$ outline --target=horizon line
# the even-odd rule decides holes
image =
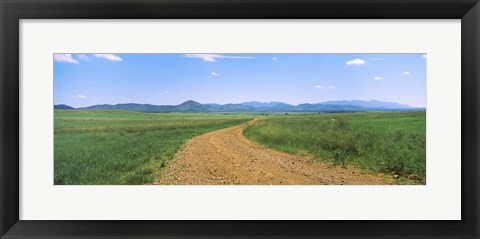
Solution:
[[[334,101],[361,101],[368,102],[377,101],[387,103],[392,103],[404,105],[414,108],[426,108],[426,104],[425,106],[415,106],[408,104],[401,103],[392,101],[385,101],[374,99],[370,99],[372,100],[330,100],[321,102],[313,103],[314,102],[309,103],[305,102],[297,104],[294,104],[281,101],[256,101],[258,100],[245,101],[238,103],[201,103],[200,101],[194,100],[186,100],[180,103],[176,104],[164,104],[142,103],[131,102],[123,103],[101,103],[80,107],[73,107],[76,108],[83,108],[98,105],[109,105],[130,104],[141,104],[145,105],[164,106],[177,106],[189,101],[193,101],[200,104],[204,105],[215,104],[221,105],[232,104],[240,104],[253,102],[264,103],[268,104],[269,103],[282,103],[294,106],[296,106],[304,104],[323,104],[327,102]],[[66,105],[72,107],[71,105],[62,103],[56,104],[54,102],[54,105]]]

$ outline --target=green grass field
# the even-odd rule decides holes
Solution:
[[[56,185],[97,185],[108,184],[112,185],[145,184],[154,181],[155,172],[165,167],[184,143],[190,138],[207,132],[240,124],[254,118],[254,114],[186,113],[140,113],[127,111],[105,110],[55,110],[54,179]],[[301,114],[271,114],[246,129],[244,133],[248,138],[275,149],[294,154],[309,155],[315,160],[329,160],[338,165],[348,166],[352,165],[374,172],[381,172],[400,175],[401,179],[412,178],[420,183],[425,183],[426,165],[426,112],[386,112],[382,113]]]
[[[54,181],[56,185],[93,185],[112,184],[116,185],[131,184],[135,185],[149,183],[154,180],[154,172],[166,166],[184,142],[195,136],[211,131],[243,123],[253,118],[253,115],[243,114],[176,113],[139,113],[127,111],[103,110],[98,111],[90,110],[55,110],[54,121]]]
[[[295,154],[309,155],[313,158],[319,160],[330,160],[338,165],[355,165],[370,171],[388,173],[400,175],[401,179],[412,178],[420,183],[425,183],[426,169],[426,112],[386,112],[384,113],[356,113],[334,114],[298,114],[267,117],[246,129],[244,133],[247,137],[269,147],[282,151]]]

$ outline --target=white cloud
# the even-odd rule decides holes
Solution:
[[[376,76],[372,78],[375,80],[383,80],[384,78],[380,76]]]
[[[162,92],[159,92],[158,94],[159,96],[166,95],[170,94],[168,93],[170,92],[166,90]]]
[[[218,76],[220,74],[216,72],[211,72],[211,75],[214,76]]]
[[[365,61],[362,59],[357,58],[346,62],[347,65],[361,65],[365,64]]]
[[[239,95],[236,97],[243,99],[244,97],[245,96]]]
[[[277,61],[279,59],[277,57],[273,57],[272,60],[273,61]]]
[[[71,54],[54,54],[54,60],[59,62],[63,62],[77,64],[79,63],[78,60],[74,59]]]
[[[328,90],[335,89],[335,86],[329,86],[315,85],[314,88]]]
[[[112,61],[122,61],[122,58],[119,57],[113,54],[93,54],[94,56],[98,58],[102,58]]]
[[[408,71],[404,71],[403,74],[407,75],[411,75],[412,74]]]
[[[82,54],[80,54],[79,56],[78,54],[78,59],[84,61],[89,61],[90,59],[90,57],[86,55]]]
[[[210,62],[216,62],[216,59],[224,58],[231,59],[250,59],[254,57],[240,56],[232,56],[217,54],[184,54],[183,57],[192,58],[196,58],[203,59],[203,61]]]
[[[88,98],[84,95],[78,94],[80,95],[76,95],[72,96],[72,98],[77,99],[83,99]]]
[[[427,54],[422,54],[422,58],[425,59],[427,59]]]

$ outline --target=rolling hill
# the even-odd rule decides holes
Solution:
[[[68,110],[71,109],[75,109],[75,108],[64,104],[60,104],[58,105],[54,105],[54,109],[62,109],[66,110],[64,109]]]
[[[259,102],[255,101],[236,104],[217,104],[213,103],[207,104],[202,104],[193,100],[189,100],[177,105],[163,105],[141,104],[132,103],[111,105],[107,104],[95,105],[77,109],[94,110],[127,110],[139,112],[155,113],[160,112],[351,112],[374,111],[404,111],[425,110],[425,108],[416,108],[406,105],[393,102],[385,102],[376,100],[366,101],[357,100],[347,101],[329,101],[321,103],[317,103],[313,104],[309,103],[294,105],[281,102]],[[67,105],[55,105],[54,109],[76,109]]]
[[[351,101],[331,101],[323,102],[323,104],[336,105],[347,105],[363,107],[370,108],[375,108],[394,109],[408,109],[413,108],[413,107],[406,105],[393,102],[385,102],[376,100],[366,101],[357,100],[353,100]]]

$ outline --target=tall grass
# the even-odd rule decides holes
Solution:
[[[167,113],[151,114],[120,111],[55,110],[54,163],[54,184],[59,185],[97,185],[112,184],[117,185],[132,184],[136,185],[152,182],[156,172],[166,166],[184,142],[195,136],[211,131],[239,124],[253,118],[253,116],[244,114],[236,115],[212,114]]]
[[[426,121],[425,112],[398,112],[390,113],[357,113],[339,114],[295,115],[268,117],[247,128],[244,133],[249,138],[269,147],[290,153],[310,154],[316,160],[330,160],[336,164],[345,166],[354,165],[376,172],[383,172],[400,175],[400,177],[413,179],[425,184],[426,168]]]

